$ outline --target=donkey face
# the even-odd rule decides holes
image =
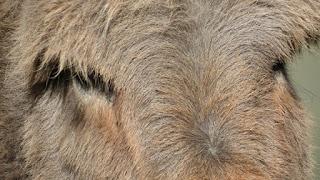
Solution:
[[[141,0],[136,2],[124,1],[57,1],[23,2],[17,28],[14,33],[16,43],[11,58],[15,70],[10,77],[15,79],[20,78],[21,90],[15,92],[21,99],[18,107],[26,110],[20,119],[24,119],[23,134],[23,153],[26,160],[26,168],[32,178],[40,179],[51,178],[66,179],[70,178],[99,179],[103,178],[128,179],[308,179],[310,166],[306,136],[306,122],[302,109],[286,74],[286,66],[296,51],[320,35],[320,4],[317,0],[277,1],[170,1],[158,2]]]

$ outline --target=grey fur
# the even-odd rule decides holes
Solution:
[[[305,46],[318,40],[320,35],[320,0],[167,0],[163,1],[143,0],[1,0],[0,8],[0,178],[8,179],[19,178],[42,179],[224,179],[228,180],[249,179],[310,179],[312,175],[308,140],[308,122],[298,99],[287,78],[283,64],[289,63],[295,53]]]

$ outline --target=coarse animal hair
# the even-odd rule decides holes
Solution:
[[[286,73],[286,65],[300,49],[318,41],[320,36],[320,0],[134,0],[0,0],[0,179],[222,179],[229,180],[252,179],[310,179],[312,166],[308,137],[308,120]]]

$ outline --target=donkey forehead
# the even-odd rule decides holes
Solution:
[[[117,71],[130,66],[128,64],[144,62],[146,63],[167,58],[167,62],[182,62],[181,59],[187,59],[193,63],[220,60],[227,62],[231,59],[262,61],[261,65],[268,65],[280,59],[284,61],[291,58],[292,54],[304,43],[306,37],[311,35],[305,31],[311,29],[310,25],[299,24],[294,20],[304,18],[312,20],[310,14],[301,13],[301,16],[294,12],[301,10],[289,2],[277,2],[247,1],[233,3],[228,1],[220,3],[218,7],[210,3],[206,6],[193,3],[144,3],[138,3],[131,6],[125,2],[121,4],[109,2],[104,6],[98,6],[94,9],[96,13],[92,13],[93,10],[85,6],[77,7],[69,7],[58,16],[53,14],[40,21],[61,22],[57,24],[38,24],[43,28],[48,29],[52,34],[46,42],[39,45],[47,47],[49,56],[59,53],[61,62],[68,62],[80,68],[89,68],[102,69],[98,71],[110,72],[110,68]],[[69,8],[76,8],[74,12],[82,20],[76,21]],[[302,4],[306,8],[311,8],[306,4]],[[210,19],[205,19],[201,17],[213,17]],[[37,49],[39,44],[34,43]]]

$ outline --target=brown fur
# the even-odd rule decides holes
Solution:
[[[311,165],[307,140],[308,124],[298,99],[287,78],[284,66],[300,48],[320,38],[320,4],[319,0],[177,0],[154,1],[150,0],[41,0],[1,0],[0,5],[0,151],[0,179],[26,178],[37,179],[224,179],[228,180],[249,179],[309,179],[311,175]]]

